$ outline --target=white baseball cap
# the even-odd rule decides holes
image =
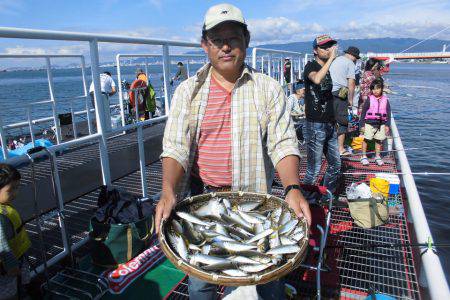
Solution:
[[[246,24],[242,13],[240,9],[230,4],[224,3],[220,4],[210,7],[206,13],[204,21],[203,30],[209,30],[218,25],[224,22],[236,22],[246,26]]]

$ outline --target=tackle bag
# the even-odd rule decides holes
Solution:
[[[90,219],[90,230],[89,235],[92,248],[91,255],[93,264],[105,267],[117,267],[118,264],[124,263],[130,260],[146,249],[149,245],[154,231],[153,206],[148,202],[142,202],[135,196],[129,193],[115,190],[107,191],[106,187],[102,187],[99,197],[98,203],[100,207],[96,214]],[[122,224],[121,220],[128,221]]]
[[[373,197],[365,199],[360,198],[356,199],[348,199],[348,204],[350,211],[351,216],[357,226],[364,228],[371,228],[387,223],[389,218],[387,203],[386,199],[384,197],[376,198]]]

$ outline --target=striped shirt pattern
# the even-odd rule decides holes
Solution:
[[[286,103],[286,95],[278,82],[268,76],[257,72],[246,65],[231,94],[232,179],[231,190],[236,191],[245,191],[265,193],[269,192],[273,180],[274,168],[280,160],[287,156],[292,155],[300,156],[295,130]],[[180,196],[188,191],[190,175],[197,150],[200,136],[200,127],[205,114],[207,101],[209,96],[211,75],[211,65],[208,63],[199,70],[196,75],[191,77],[180,84],[177,88],[172,98],[170,110],[164,133],[162,158],[169,157],[177,161],[185,169],[185,175],[179,187]]]
[[[201,126],[197,154],[193,169],[195,174],[199,176],[204,184],[216,187],[231,186],[232,182],[232,172],[231,153],[232,149],[231,142],[231,93],[227,91],[211,76],[209,96],[203,119]]]

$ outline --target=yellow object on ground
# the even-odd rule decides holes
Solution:
[[[372,194],[376,193],[381,194],[386,198],[388,198],[389,192],[389,181],[386,180],[381,178],[376,178],[376,177],[370,179],[370,187]]]
[[[351,148],[354,150],[362,150],[362,144],[364,140],[364,137],[360,136],[356,137],[354,137],[351,142]]]

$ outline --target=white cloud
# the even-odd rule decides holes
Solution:
[[[5,52],[6,54],[15,55],[40,55],[47,54],[45,49],[37,47],[25,47],[21,46],[17,45],[19,46],[5,48]]]

